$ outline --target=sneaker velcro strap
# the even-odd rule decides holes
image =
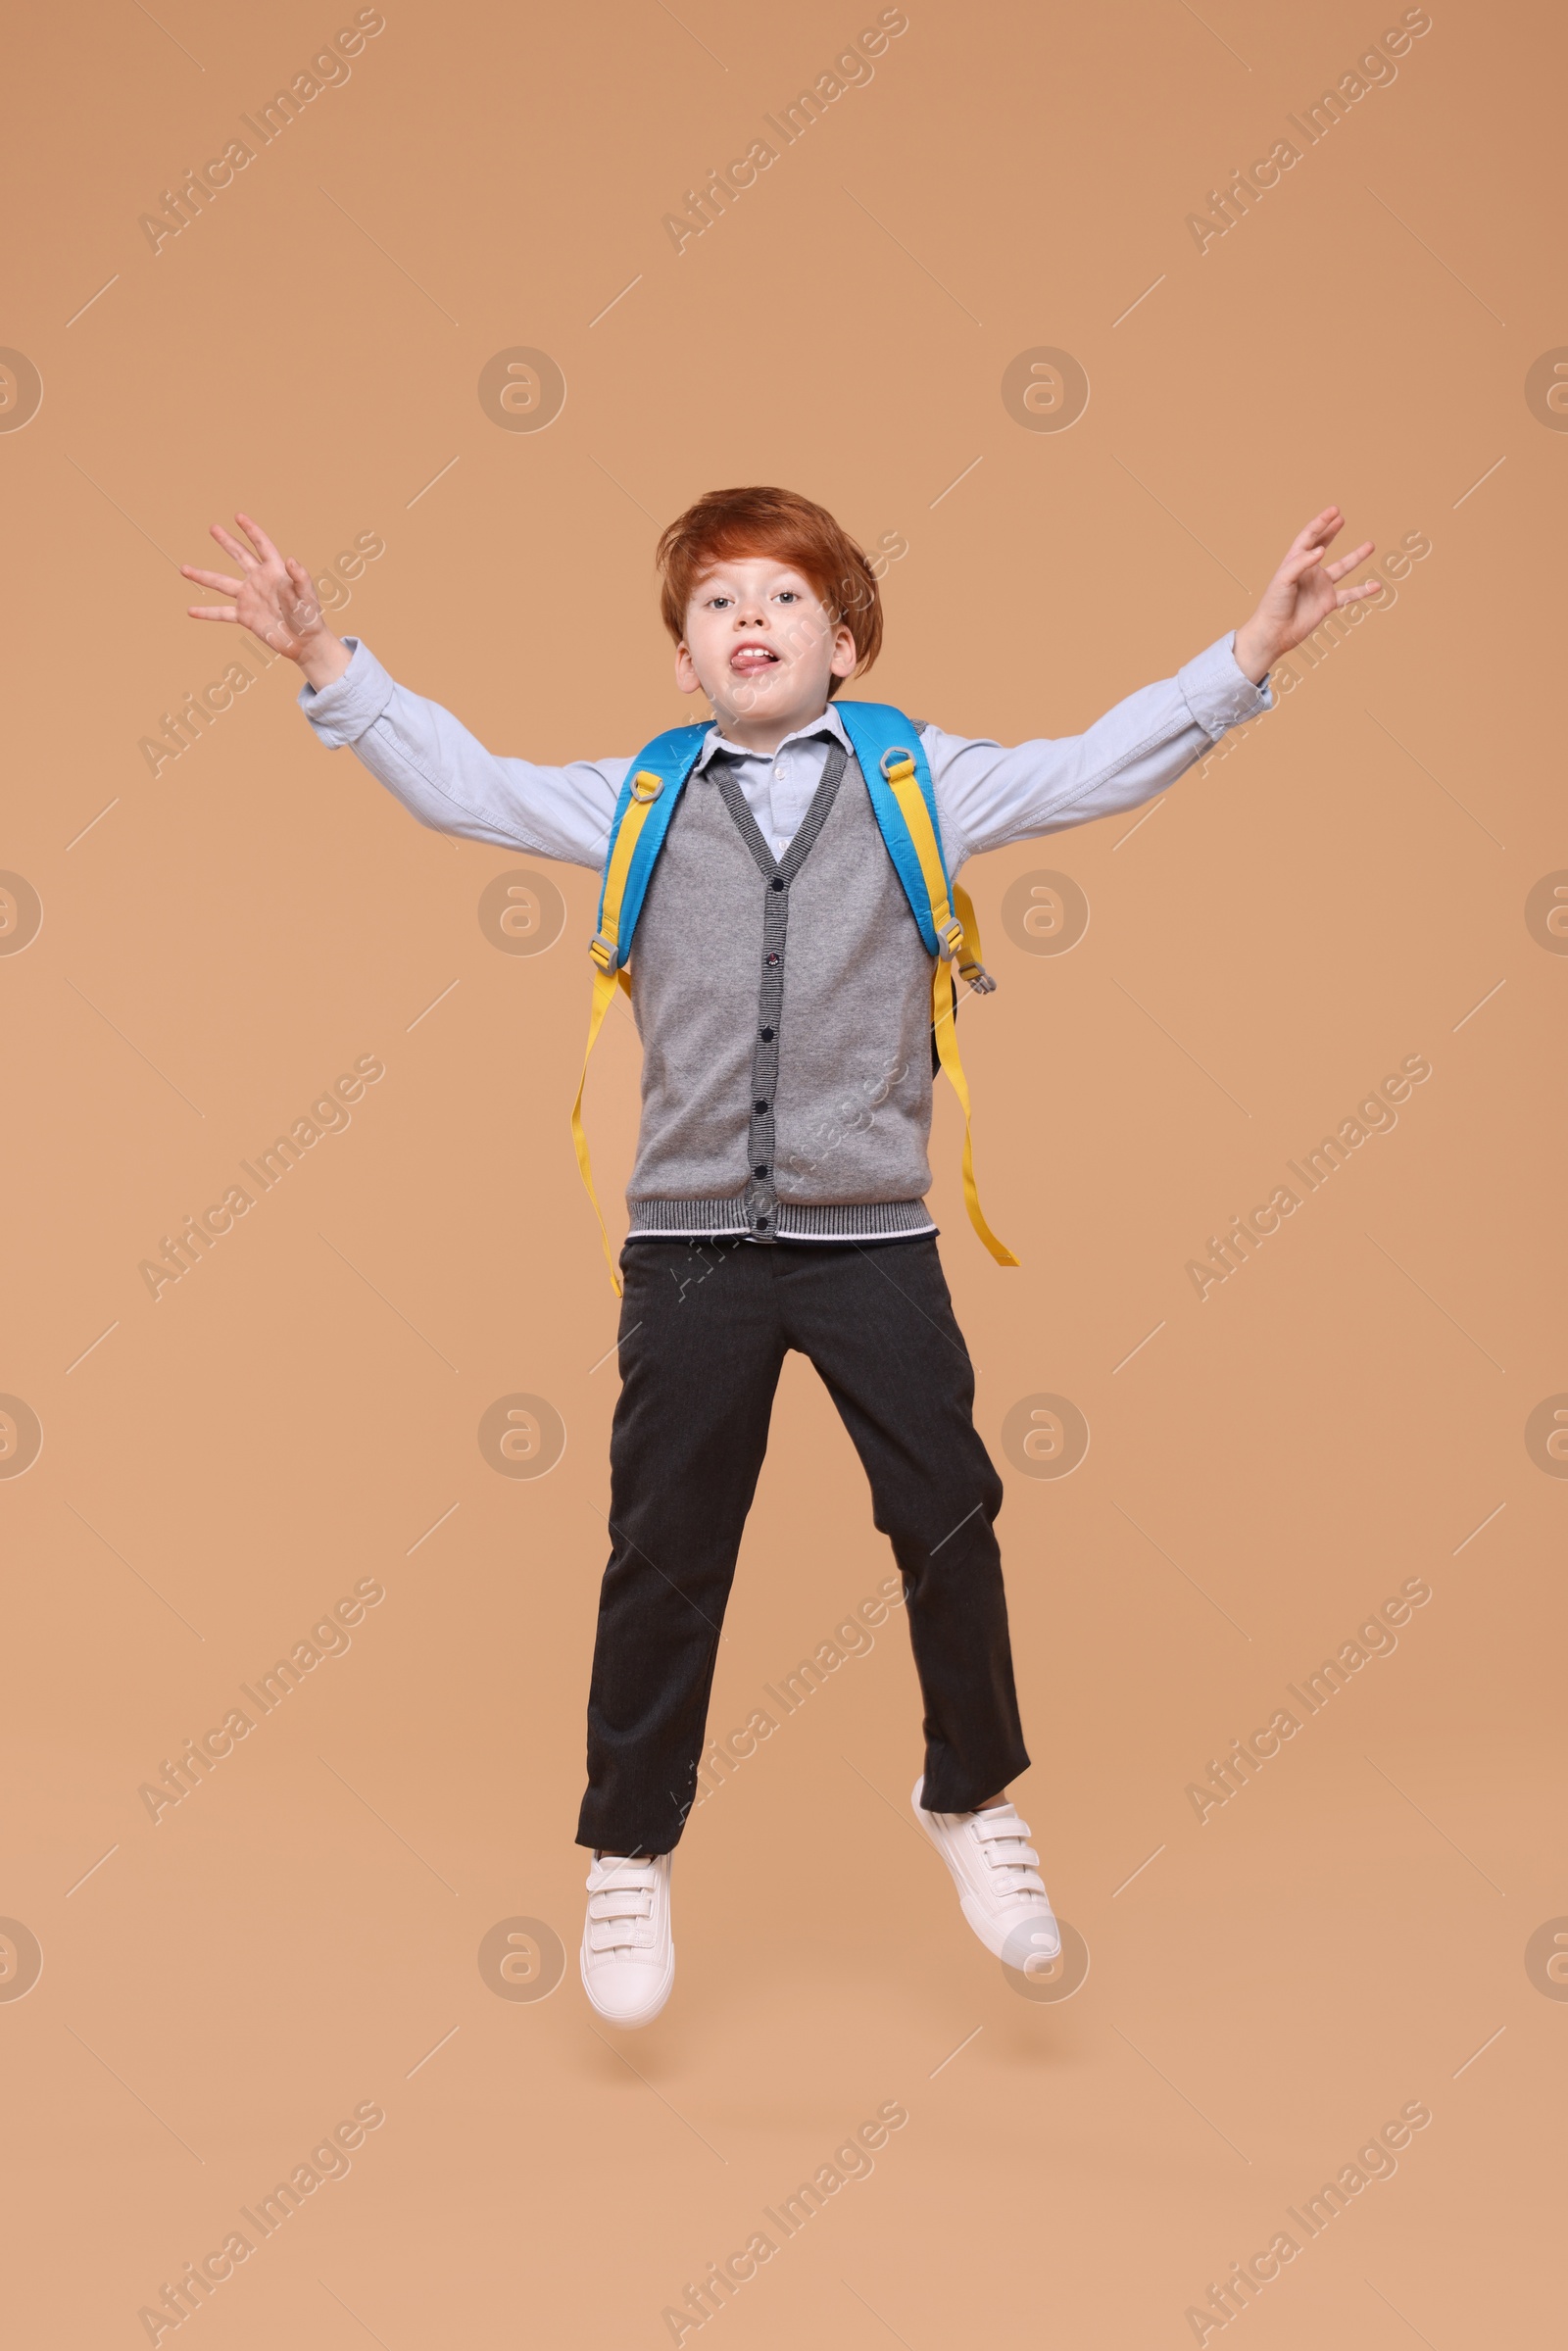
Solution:
[[[1039,1868],[1039,1852],[1035,1852],[1031,1845],[1020,1845],[1018,1852],[1004,1852],[1004,1856],[992,1854],[992,1867],[1004,1884],[1004,1893],[1021,1886],[1038,1886],[1043,1883],[1034,1874]]]
[[[1028,1839],[1030,1831],[1009,1806],[1006,1810],[977,1812],[974,1821],[977,1832],[983,1839]]]
[[[591,1896],[588,1908],[590,1918],[596,1920],[620,1917],[637,1918],[650,1916],[653,1908],[652,1891],[629,1888],[619,1888],[597,1892]]]
[[[600,1951],[635,1946],[638,1936],[634,1922],[628,1920],[591,1924],[588,1931],[590,1949]]]

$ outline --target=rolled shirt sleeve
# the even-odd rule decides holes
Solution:
[[[563,766],[546,766],[491,753],[444,708],[398,685],[364,643],[347,637],[352,653],[348,669],[323,690],[305,685],[297,699],[319,741],[329,748],[348,747],[418,820],[430,827],[503,848],[516,848],[550,858],[601,869],[618,791],[631,763],[629,757],[574,761]]]
[[[1175,675],[1133,693],[1079,736],[1029,741],[1015,747],[951,736],[932,726],[923,732],[950,870],[978,854],[1135,808],[1166,788],[1230,728],[1274,708],[1272,688],[1254,685],[1235,662],[1233,631],[1204,650]]]

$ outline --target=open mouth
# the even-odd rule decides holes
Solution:
[[[766,646],[756,641],[739,645],[730,657],[729,666],[736,675],[756,676],[778,663],[779,657]]]

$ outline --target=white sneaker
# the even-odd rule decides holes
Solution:
[[[674,1967],[670,1905],[670,1853],[643,1859],[594,1853],[586,1883],[589,1898],[580,1953],[581,1977],[591,2004],[608,2022],[630,2030],[651,2023],[664,2006],[672,1986]]]
[[[1030,1831],[1010,1802],[980,1812],[949,1814],[925,1810],[921,1804],[923,1776],[911,1792],[915,1816],[947,1863],[956,1885],[963,1917],[991,1953],[1021,1973],[1032,1976],[1060,1954],[1060,1933],[1038,1870],[1039,1856],[1030,1843]]]

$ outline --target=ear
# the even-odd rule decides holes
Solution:
[[[703,691],[702,684],[687,645],[683,640],[676,649],[674,660],[675,681],[679,690],[688,696]]]
[[[833,656],[830,664],[830,674],[842,678],[853,676],[858,663],[858,652],[853,634],[847,624],[840,623],[835,631]]]

